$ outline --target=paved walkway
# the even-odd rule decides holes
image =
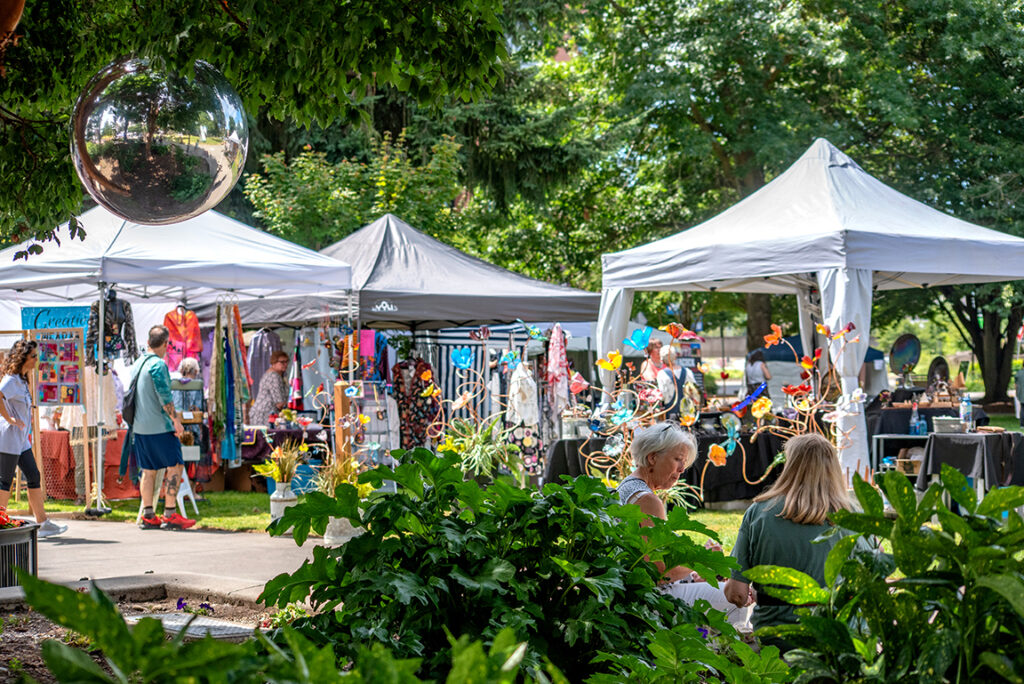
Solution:
[[[265,533],[257,533],[192,530],[182,531],[142,530],[130,523],[81,520],[61,520],[70,527],[64,535],[39,540],[39,578],[62,583],[91,579],[159,574],[192,573],[253,582],[265,582],[278,574],[296,570],[304,559],[311,558],[317,539],[308,539],[303,547],[298,547],[291,537],[271,537]]]

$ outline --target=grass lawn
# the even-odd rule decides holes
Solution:
[[[205,502],[198,502],[199,512],[195,529],[213,529],[237,531],[251,531],[262,532],[270,522],[269,507],[269,495],[265,493],[225,491],[227,492],[204,492]],[[140,503],[139,498],[107,502],[112,511],[100,519],[104,520],[135,523]],[[72,512],[80,514],[85,518],[81,506],[76,506],[71,500],[49,500],[46,505],[47,510],[54,513],[65,512]],[[186,501],[187,511],[181,511],[190,517],[194,515],[190,502]]]
[[[1019,420],[1015,415],[1009,414],[989,414],[990,421],[989,425],[1002,427],[1008,431],[1019,432],[1024,432],[1024,428],[1021,427]]]
[[[723,550],[726,554],[730,553],[735,543],[740,525],[745,511],[714,511],[701,509],[691,513],[690,517],[702,523],[718,533]],[[704,541],[704,537],[700,535],[691,535],[695,540]]]

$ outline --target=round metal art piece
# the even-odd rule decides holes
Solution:
[[[123,59],[107,67],[93,77],[80,96],[73,113],[71,151],[79,178],[91,196],[101,205],[121,217],[140,224],[160,225],[185,221],[213,207],[229,193],[241,175],[248,148],[247,119],[239,96],[219,71],[204,62],[195,62],[195,80],[154,71],[145,60]]]
[[[919,361],[921,354],[921,342],[914,334],[903,334],[895,340],[890,351],[890,368],[893,373],[900,374],[907,374],[911,372]]]

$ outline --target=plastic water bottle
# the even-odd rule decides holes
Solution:
[[[914,435],[919,435],[919,415],[917,402],[912,403],[912,411],[909,423],[909,434]]]
[[[972,401],[969,395],[965,393],[961,398],[959,406],[959,416],[960,420],[965,426],[965,430],[969,431],[972,429],[973,413]]]

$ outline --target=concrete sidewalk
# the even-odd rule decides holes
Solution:
[[[69,526],[64,535],[38,540],[38,576],[48,581],[80,587],[93,580],[112,597],[147,600],[173,594],[208,596],[234,602],[254,602],[267,581],[279,574],[294,571],[311,556],[319,538],[308,539],[302,548],[290,537],[271,537],[265,533],[188,530],[184,531],[142,530],[130,523],[86,520],[61,520]],[[0,606],[14,606],[23,602],[20,587],[0,588]]]
[[[234,578],[250,582],[264,583],[278,574],[296,570],[306,558],[311,558],[317,539],[308,539],[303,547],[298,547],[291,537],[271,537],[265,533],[194,530],[177,531],[161,530],[142,530],[131,523],[84,520],[61,520],[69,529],[64,535],[38,540],[39,558],[38,576],[49,581],[63,583],[92,579],[159,574],[189,573]]]

